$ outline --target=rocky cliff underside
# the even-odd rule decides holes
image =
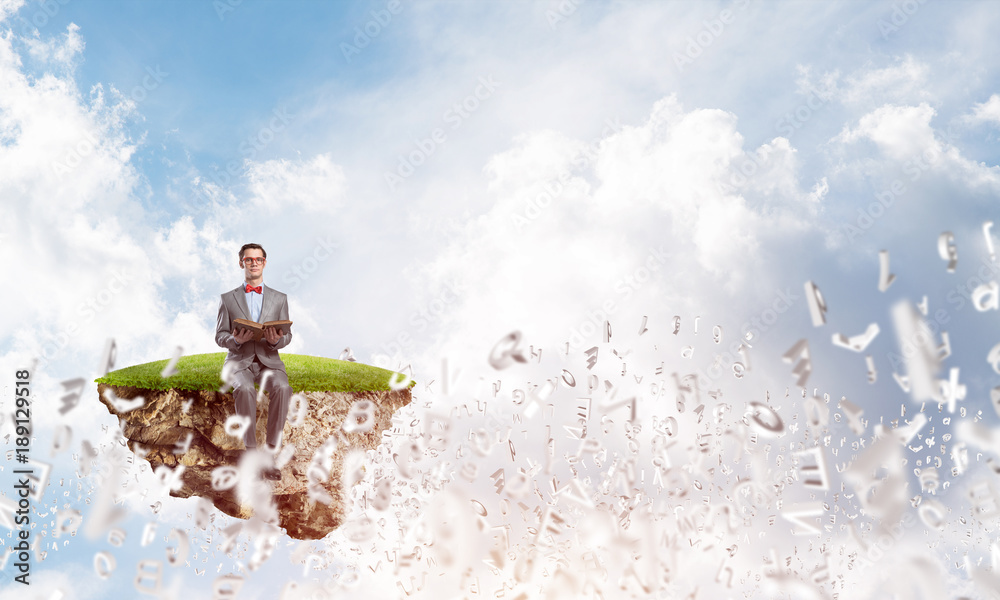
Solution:
[[[341,392],[304,392],[308,403],[303,423],[293,428],[290,417],[283,430],[282,446],[293,445],[296,452],[283,468],[281,480],[273,482],[272,494],[278,515],[278,524],[294,539],[320,539],[343,523],[347,495],[341,484],[344,458],[353,451],[374,449],[382,442],[382,431],[389,429],[394,412],[412,401],[410,389],[393,391]],[[245,520],[253,515],[253,508],[238,498],[235,488],[220,491],[212,488],[212,472],[223,465],[237,467],[243,452],[243,441],[227,434],[224,429],[227,418],[236,413],[232,394],[214,391],[156,390],[98,384],[98,394],[110,412],[123,420],[123,430],[130,448],[139,455],[146,451],[145,458],[154,470],[163,465],[173,468],[184,464],[180,489],[170,493],[179,497],[199,496],[209,499],[220,511]],[[329,505],[311,500],[307,488],[307,473],[315,451],[335,433],[339,431],[353,404],[361,399],[374,403],[374,426],[366,433],[342,434],[347,443],[333,451],[329,477],[320,486],[333,500]],[[139,408],[121,414],[104,394],[109,388],[119,400],[130,400],[142,395],[146,402]],[[258,403],[257,426],[258,446],[264,446],[268,402],[266,398]],[[186,451],[175,454],[185,443],[191,433],[191,441]]]

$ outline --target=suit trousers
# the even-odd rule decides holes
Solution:
[[[268,393],[266,437],[267,443],[276,447],[286,420],[292,394],[285,371],[265,368],[256,357],[247,368],[235,372],[232,379],[234,396],[237,414],[249,417],[250,423],[244,434],[245,445],[247,449],[257,448],[256,435],[257,391],[254,386],[254,382],[261,383],[261,389]]]

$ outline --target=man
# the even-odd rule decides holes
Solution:
[[[250,418],[244,437],[246,449],[252,450],[257,448],[256,433],[257,394],[254,384],[259,382],[268,395],[269,399],[266,433],[266,441],[272,453],[276,448],[286,419],[292,393],[283,362],[277,351],[288,345],[292,337],[292,332],[273,327],[266,328],[260,341],[252,341],[253,330],[237,326],[234,332],[232,320],[240,318],[262,323],[269,321],[288,319],[287,295],[263,285],[263,272],[266,262],[266,252],[259,244],[247,243],[239,250],[239,265],[244,271],[244,283],[221,296],[215,340],[218,345],[229,350],[224,362],[224,372],[230,374],[237,414]],[[282,475],[277,468],[271,467],[264,470],[264,478],[278,481]]]

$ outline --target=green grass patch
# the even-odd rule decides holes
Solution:
[[[350,392],[388,390],[392,371],[360,363],[307,355],[281,354],[291,386],[294,392],[324,391]],[[95,381],[99,383],[156,390],[176,389],[191,390],[208,390],[219,389],[223,384],[220,376],[226,352],[181,356],[176,366],[177,374],[165,379],[159,376],[168,363],[167,359],[128,367],[113,371]]]

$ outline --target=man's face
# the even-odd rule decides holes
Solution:
[[[261,279],[264,266],[263,250],[255,248],[250,248],[245,250],[243,259],[241,259],[241,267],[243,267],[246,281]]]

